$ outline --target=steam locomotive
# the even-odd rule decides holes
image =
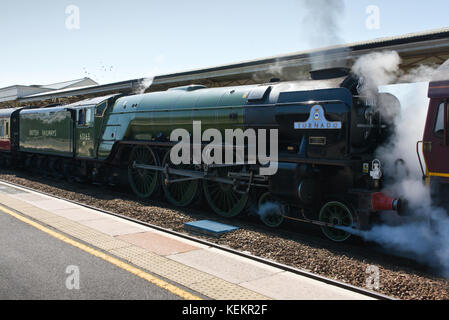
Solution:
[[[208,89],[200,84],[174,88],[161,92],[127,96],[113,95],[81,101],[73,104],[38,108],[5,109],[0,111],[0,158],[3,164],[20,165],[71,179],[88,180],[96,183],[127,184],[139,198],[157,197],[162,191],[167,200],[175,206],[186,207],[201,199],[205,200],[213,211],[220,216],[231,217],[256,209],[265,225],[277,228],[286,218],[315,224],[321,227],[324,234],[333,241],[344,241],[351,235],[339,227],[368,229],[380,211],[401,211],[401,200],[392,198],[382,192],[382,164],[373,157],[378,146],[385,142],[392,130],[390,121],[383,118],[374,102],[369,104],[359,93],[360,81],[345,68],[312,71],[312,79],[305,81],[281,82],[275,78],[266,84]],[[193,121],[201,121],[201,130],[216,129],[224,135],[226,130],[278,130],[278,142],[277,172],[270,176],[259,174],[263,164],[250,162],[246,152],[243,161],[223,164],[173,163],[169,153],[177,143],[169,138],[175,129],[183,129],[193,135]],[[394,96],[379,93],[379,98],[397,102]],[[204,141],[199,141],[202,151],[207,145]],[[246,142],[243,147],[246,151],[250,146]]]

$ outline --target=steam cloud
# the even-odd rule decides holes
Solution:
[[[343,20],[343,16],[346,8],[343,0],[299,0],[301,11],[304,14],[300,24],[300,31],[303,36],[302,40],[308,43],[310,47],[315,48],[324,47],[344,43],[344,39],[340,36],[341,32],[340,24]],[[335,67],[344,67],[346,64],[346,60],[349,50],[345,48],[341,48],[330,54],[310,54],[312,70],[332,68]],[[304,71],[299,73],[286,70],[281,61],[275,61],[269,68],[269,70],[260,74],[255,73],[252,78],[257,82],[266,81],[266,74],[281,79],[285,78],[297,80],[309,80],[309,72]]]
[[[340,22],[345,11],[345,3],[341,0],[301,0],[301,6],[305,11],[305,16],[302,22],[302,26],[306,33],[309,44],[313,47],[327,46],[334,45],[338,43],[343,43],[344,41],[340,36],[341,31]]]
[[[407,74],[401,76],[400,80],[403,82],[412,82],[431,81],[435,81],[448,80],[449,74],[449,60],[440,66],[432,65],[430,66],[422,65],[412,70]]]
[[[401,59],[398,53],[394,51],[386,51],[384,52],[376,52],[360,57],[355,63],[352,69],[353,73],[357,75],[360,79],[361,84],[359,88],[359,93],[368,99],[367,103],[370,100],[376,100],[379,86],[390,84],[397,80],[398,76],[399,76]]]
[[[266,217],[266,216],[270,214],[277,213],[279,209],[280,204],[273,202],[267,202],[263,204],[258,208],[257,213],[262,219]]]
[[[388,213],[383,214],[385,224],[373,227],[369,232],[355,232],[365,240],[376,242],[386,249],[428,265],[445,277],[449,277],[449,214],[443,209],[432,206],[430,191],[423,183],[421,177],[421,172],[416,152],[416,142],[422,140],[429,102],[427,95],[429,81],[445,79],[449,77],[447,62],[440,67],[422,66],[412,70],[405,74],[400,71],[401,59],[395,51],[373,53],[359,58],[354,65],[353,72],[362,78],[361,85],[359,89],[361,95],[365,96],[367,102],[377,102],[381,112],[387,116],[391,116],[391,106],[378,99],[378,91],[394,94],[401,101],[401,113],[394,118],[395,131],[389,143],[377,149],[377,157],[381,159],[384,165],[384,173],[387,178],[385,188],[387,192],[394,192],[396,196],[402,196],[409,201],[409,213],[412,217],[403,223],[396,226],[390,224],[398,217]],[[404,159],[405,167],[395,160]],[[415,82],[410,84],[403,83],[392,85],[387,85],[399,82]],[[345,231],[355,233],[348,229]]]
[[[146,90],[152,85],[154,77],[150,77],[149,78],[145,78],[142,80],[134,91],[135,94],[141,94],[145,93]]]
[[[325,47],[343,43],[345,42],[341,35],[341,21],[343,21],[346,8],[343,0],[300,0],[301,6],[304,11],[305,15],[302,21],[301,26],[305,33],[307,41],[312,48]],[[311,54],[312,66],[312,70],[342,67],[346,65],[346,58],[349,52],[349,49],[341,49],[337,53],[330,55],[323,55]]]

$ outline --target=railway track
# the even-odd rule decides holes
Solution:
[[[182,233],[155,225],[120,214],[116,213],[73,200],[58,196],[32,188],[1,179],[0,180],[1,183],[11,187],[24,189],[56,199],[62,200],[87,208],[94,210],[123,219],[169,234],[211,247],[261,263],[270,266],[315,280],[326,284],[327,285],[337,287],[372,298],[382,300],[395,300],[395,298],[373,291],[329,278],[307,271],[296,268],[280,263],[263,258],[227,247],[202,239],[193,236],[188,234]]]
[[[449,299],[449,281],[436,275],[426,266],[417,263],[409,259],[395,256],[387,253],[377,246],[356,240],[341,244],[332,243],[323,237],[315,227],[301,224],[289,225],[285,228],[273,230],[255,222],[253,218],[247,216],[230,220],[218,218],[220,222],[236,224],[240,229],[217,239],[199,236],[195,240],[214,247],[219,247],[229,252],[251,256],[275,266],[282,265],[288,270],[297,270],[338,283],[349,284],[356,288],[364,288],[366,281],[368,267],[376,266],[381,272],[381,284],[377,293],[384,297],[393,297],[397,299],[407,299],[432,300]],[[142,201],[122,190],[101,188],[95,185],[74,183],[63,180],[19,171],[0,170],[0,180],[11,185],[72,202],[79,205],[101,211],[132,221],[190,239],[190,235],[184,234],[183,223],[200,219],[210,219],[211,215],[198,208],[179,210],[158,199]]]

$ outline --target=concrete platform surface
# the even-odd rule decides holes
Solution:
[[[45,233],[11,216],[0,212],[0,300],[99,300],[155,300],[167,300],[180,299],[182,298],[127,271],[64,242]]]
[[[0,216],[2,205],[44,226],[49,227],[74,239],[85,243],[146,272],[181,287],[187,288],[201,296],[213,299],[226,300],[260,300],[269,299],[292,300],[365,300],[371,298],[348,290],[328,285],[316,280],[301,276],[214,248],[159,231],[148,227],[65,201],[57,199],[18,187],[0,183]]]

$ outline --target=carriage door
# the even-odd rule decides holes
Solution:
[[[5,150],[9,151],[10,150],[9,131],[9,122],[7,118],[3,119],[0,119],[0,150]]]
[[[441,179],[445,180],[449,178],[449,130],[448,121],[449,117],[448,106],[448,100],[432,99],[430,104],[423,145],[423,151],[427,166],[427,170],[429,171],[428,175],[432,177],[438,177]]]
[[[94,158],[94,137],[95,133],[94,129],[94,109],[93,105],[88,107],[83,107],[76,110],[77,114],[76,136],[76,157],[81,158]]]

